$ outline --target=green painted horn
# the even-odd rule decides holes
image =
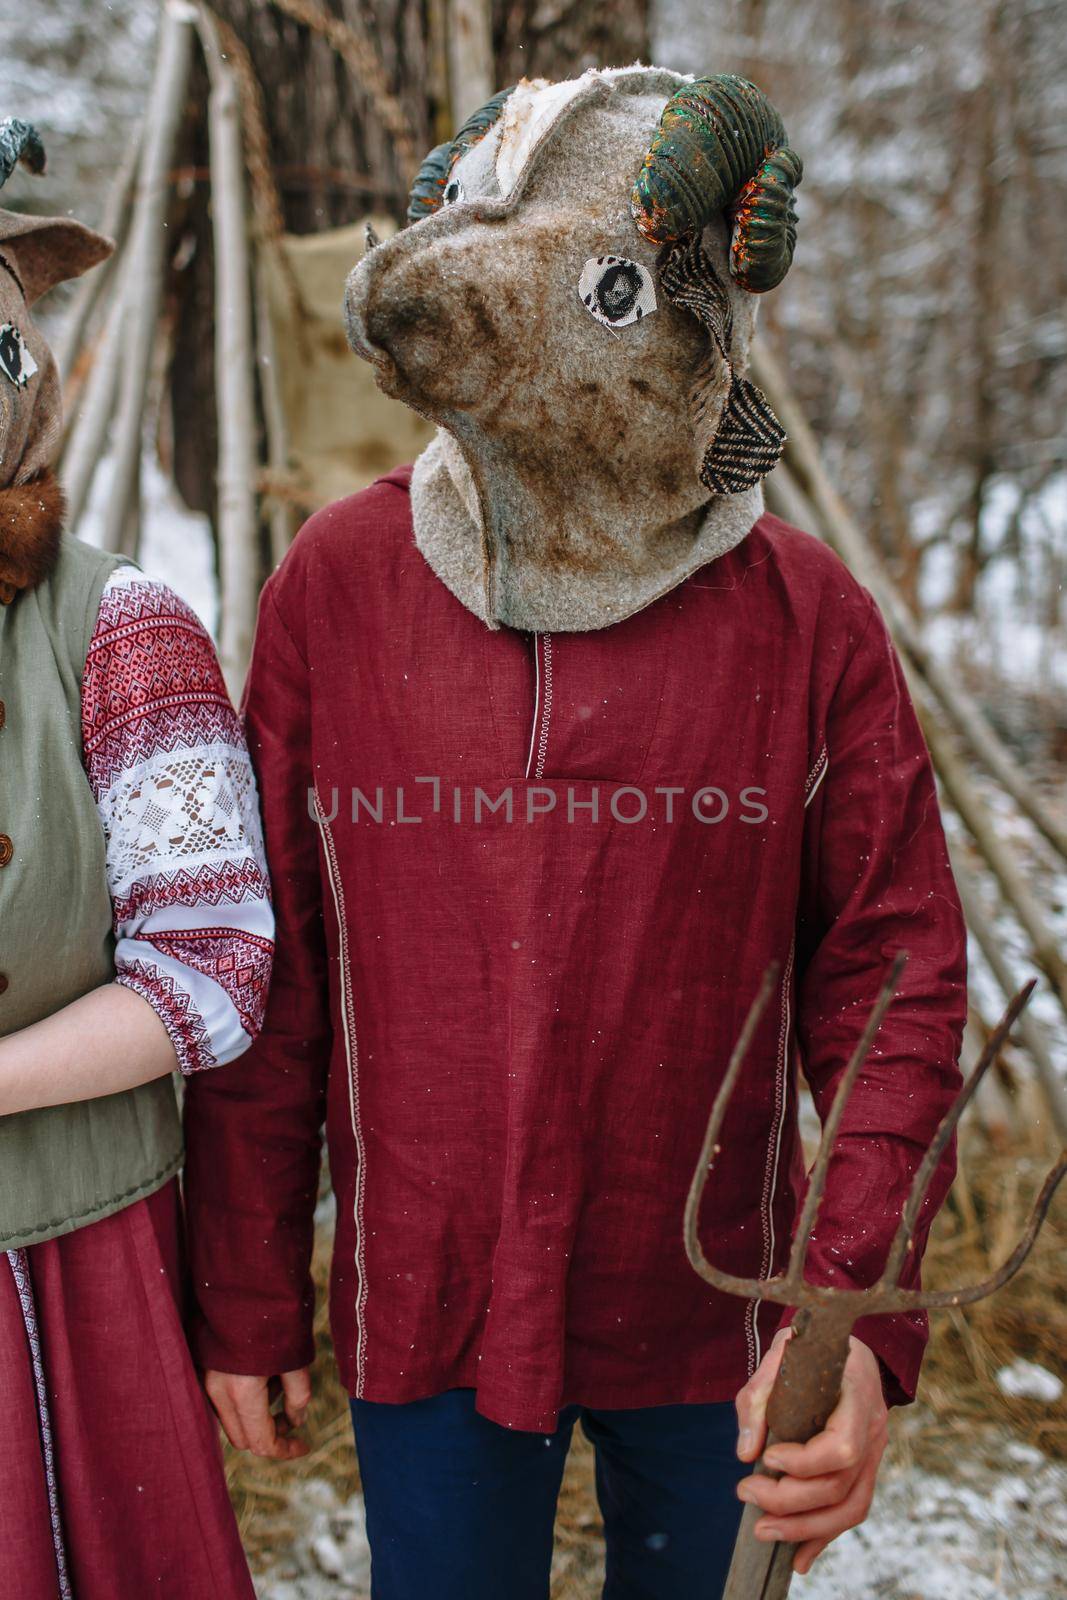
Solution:
[[[409,222],[415,222],[439,209],[442,203],[444,188],[452,156],[452,141],[445,141],[434,148],[424,160],[413,182],[406,215]]]
[[[0,122],[0,186],[4,185],[20,160],[35,176],[45,171],[45,151],[39,134],[34,126],[18,118],[10,118]]]
[[[463,154],[483,137],[497,121],[502,113],[506,101],[516,87],[512,85],[494,95],[481,107],[469,116],[460,128],[453,140],[453,161],[458,161]]]
[[[441,208],[450,170],[460,158],[489,131],[501,115],[505,101],[513,91],[514,85],[496,94],[465,121],[452,140],[436,146],[425,159],[413,183],[407,211],[407,221],[415,222]]]
[[[802,176],[802,162],[788,145],[781,117],[760,89],[742,77],[726,74],[697,79],[676,91],[665,108],[633,190],[631,208],[640,232],[653,243],[669,243],[704,227],[715,215],[726,214],[732,221],[731,274],[744,288],[761,293],[777,285],[789,269],[796,242],[796,215],[792,199]]]

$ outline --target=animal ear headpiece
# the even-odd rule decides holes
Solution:
[[[80,275],[112,253],[112,242],[80,223],[64,217],[46,217],[0,210],[0,255],[20,288],[27,307],[58,283]],[[0,188],[20,162],[34,175],[44,174],[45,150],[36,128],[19,118],[0,120]]]
[[[715,218],[725,217],[731,228],[729,271],[736,284],[753,293],[763,293],[780,283],[791,264],[796,240],[794,193],[802,178],[802,160],[789,148],[780,115],[755,85],[735,75],[718,75],[687,82],[668,101],[634,187],[630,210],[643,237],[665,247],[660,262],[660,279],[667,298],[696,316],[705,326],[713,347],[697,374],[690,403],[701,452],[700,479],[713,494],[734,493],[751,487],[772,469],[784,449],[785,433],[759,388],[733,370],[731,359],[732,320],[729,296],[700,240],[704,227]],[[716,349],[727,367],[728,389],[713,433],[706,415],[711,397]]]
[[[28,312],[35,301],[58,282],[79,275],[111,253],[111,242],[71,219],[18,213],[0,209],[0,604],[10,604],[19,591],[37,585],[51,569],[58,554],[63,516],[63,498],[51,467],[61,428],[61,386],[51,352]],[[44,173],[46,155],[35,127],[18,119],[0,120],[0,188],[20,162],[33,174]]]

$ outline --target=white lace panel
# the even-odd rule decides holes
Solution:
[[[224,866],[265,859],[254,777],[247,752],[225,742],[155,752],[149,760],[121,773],[98,803],[107,842],[107,872],[113,900],[124,900],[136,884],[150,881],[203,878],[205,871],[225,877]],[[148,900],[155,901],[158,895],[149,891]]]

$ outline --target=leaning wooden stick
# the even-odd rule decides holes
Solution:
[[[238,699],[251,652],[255,624],[258,548],[256,416],[250,257],[246,219],[239,94],[235,71],[226,58],[210,8],[201,5],[198,24],[210,81],[209,122],[216,302],[215,367],[219,446],[217,479],[220,594],[220,660],[233,699]]]
[[[1031,996],[1033,980],[1015,995],[986,1044],[974,1070],[947,1111],[915,1175],[881,1279],[866,1290],[846,1290],[811,1284],[803,1277],[807,1249],[818,1215],[836,1135],[850,1094],[895,991],[906,957],[897,956],[839,1083],[823,1131],[785,1272],[766,1279],[742,1278],[716,1268],[707,1260],[699,1236],[699,1212],[709,1173],[721,1148],[719,1141],[728,1105],[762,1015],[776,984],[776,968],[769,969],[744,1024],[715,1100],[687,1201],[684,1228],[686,1250],[694,1271],[719,1292],[798,1308],[767,1409],[768,1441],[805,1442],[824,1429],[838,1402],[852,1329],[859,1318],[919,1309],[943,1309],[973,1303],[995,1292],[1019,1270],[1033,1245],[1057,1187],[1067,1171],[1067,1150],[1047,1175],[1017,1246],[998,1270],[982,1282],[955,1290],[928,1291],[900,1289],[898,1280],[910,1252],[923,1201],[940,1160],[962,1114]],[[723,1600],[783,1600],[790,1586],[795,1545],[784,1542],[765,1544],[754,1537],[754,1524],[763,1513],[757,1504],[745,1507]],[[755,1470],[775,1476],[761,1463]]]
[[[141,153],[127,251],[130,297],[127,305],[117,411],[113,433],[114,455],[111,484],[103,515],[101,542],[109,550],[119,550],[126,535],[130,509],[141,467],[145,404],[156,341],[168,242],[167,228],[171,162],[185,107],[192,54],[194,12],[189,6],[169,0],[162,9],[158,52],[150,99],[154,114],[148,119]]]

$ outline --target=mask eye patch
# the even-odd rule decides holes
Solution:
[[[446,207],[460,202],[467,197],[462,182],[457,178],[451,177],[445,186],[442,198],[442,205]]]
[[[8,323],[0,326],[0,370],[16,387],[25,388],[31,378],[39,369],[20,332],[13,324]]]
[[[654,280],[647,268],[626,258],[608,255],[589,259],[583,267],[578,286],[579,296],[591,315],[606,326],[615,328],[635,323],[654,312],[657,304]]]

